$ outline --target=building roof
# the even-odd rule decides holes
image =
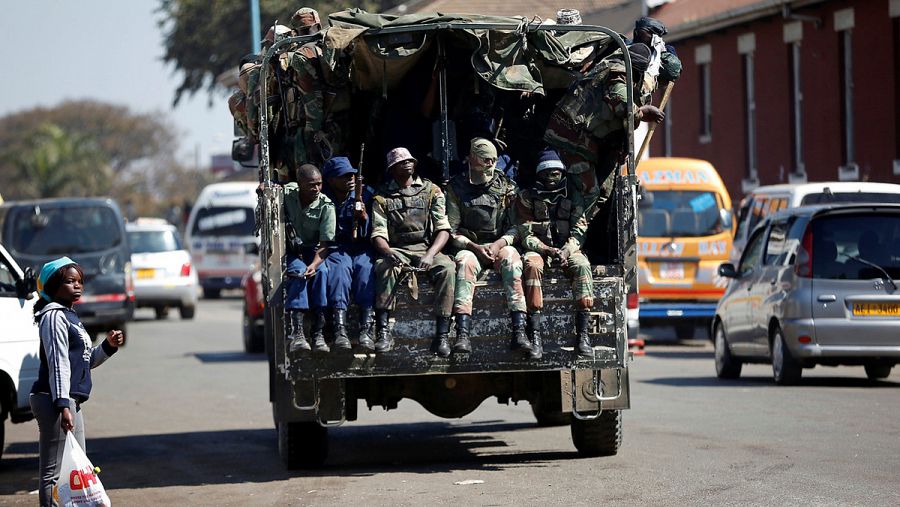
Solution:
[[[797,7],[819,2],[823,0],[670,0],[652,10],[651,15],[665,24],[669,32],[665,38],[669,42],[710,32],[763,17],[782,14],[785,8]]]

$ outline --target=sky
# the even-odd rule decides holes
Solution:
[[[177,107],[171,107],[180,80],[174,69],[163,62],[163,34],[157,26],[159,14],[155,12],[159,0],[19,0],[3,2],[3,14],[0,18],[0,54],[4,63],[0,84],[0,116],[40,106],[51,107],[69,99],[94,99],[125,106],[135,113],[164,112],[177,128],[181,138],[179,155],[186,165],[209,166],[211,154],[230,154],[232,135],[232,121],[228,110],[226,94],[213,94],[211,107],[208,93],[202,89],[192,97],[184,96]]]

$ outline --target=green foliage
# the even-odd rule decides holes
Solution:
[[[183,78],[172,101],[176,105],[185,94],[191,95],[204,88],[211,94],[219,87],[216,78],[223,73],[236,68],[241,57],[252,51],[249,0],[160,0],[158,11],[162,17],[158,23],[164,35],[164,61],[173,65]],[[317,0],[302,2],[283,0],[259,0],[261,25],[260,32],[263,37],[268,29],[276,20],[281,24],[287,24],[292,14],[299,8],[305,6],[317,9],[324,24],[329,13],[353,7],[358,7],[372,11],[384,10],[400,2],[388,0],[350,0],[328,1]]]

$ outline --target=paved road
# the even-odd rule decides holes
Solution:
[[[618,457],[579,460],[571,443],[568,428],[536,428],[527,403],[503,407],[490,399],[464,420],[444,420],[430,415],[413,402],[403,401],[397,411],[359,409],[359,420],[333,431],[331,460],[322,471],[285,472],[278,459],[267,394],[266,365],[261,355],[244,355],[239,344],[240,299],[202,302],[194,321],[152,320],[152,312],[139,312],[139,321],[131,324],[129,346],[95,372],[95,391],[85,410],[89,456],[104,469],[101,476],[114,502],[121,505],[181,504],[200,505],[322,505],[575,504],[610,502],[629,505],[900,505],[900,371],[883,382],[868,383],[861,368],[819,368],[806,372],[800,387],[775,387],[768,366],[747,366],[742,380],[725,382],[715,379],[711,347],[705,343],[653,346],[632,364],[633,409],[625,413],[625,442]],[[0,468],[0,505],[30,505],[36,503],[37,429],[34,422],[7,427],[7,446]],[[469,479],[485,481],[475,485],[454,485]]]

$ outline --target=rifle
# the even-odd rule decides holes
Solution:
[[[352,237],[354,240],[358,238],[359,220],[359,213],[364,209],[363,190],[363,163],[365,146],[365,142],[362,142],[360,148],[360,155],[358,165],[358,170],[355,185],[355,199],[353,225]]]

